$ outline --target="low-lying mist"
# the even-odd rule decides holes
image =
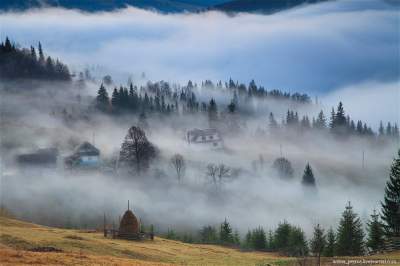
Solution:
[[[205,128],[209,127],[207,114],[185,114],[169,116],[149,115],[147,121],[149,127],[145,129],[147,137],[161,152],[146,174],[138,176],[127,176],[111,169],[114,165],[113,160],[117,158],[124,138],[130,126],[138,124],[138,116],[130,114],[115,116],[89,112],[94,99],[92,84],[83,90],[61,83],[43,84],[38,89],[28,90],[24,84],[16,91],[2,91],[2,170],[1,195],[2,203],[18,217],[44,224],[66,227],[101,227],[104,213],[108,220],[117,224],[130,199],[132,209],[141,219],[144,224],[155,224],[157,232],[165,232],[169,227],[179,232],[194,231],[207,224],[215,225],[227,218],[241,233],[260,225],[272,229],[281,221],[286,220],[302,227],[309,234],[316,223],[335,227],[347,201],[351,202],[365,221],[374,208],[379,208],[391,161],[396,151],[395,145],[375,145],[365,139],[354,137],[339,140],[334,137],[316,132],[308,132],[302,135],[295,134],[272,134],[268,124],[268,113],[263,109],[256,115],[247,117],[243,127],[233,134],[223,134],[225,149],[221,150],[198,149],[188,146],[185,137],[186,131],[195,128]],[[64,169],[20,168],[15,163],[15,155],[41,148],[58,146],[61,160],[72,153],[74,148],[84,141],[92,142],[100,149],[103,162],[110,168],[102,171],[81,171]],[[207,167],[210,163],[227,165],[234,174],[224,179],[222,185],[215,186],[207,174]],[[282,156],[290,160],[294,169],[294,177],[290,180],[282,180],[271,167],[275,159]],[[176,153],[182,154],[186,162],[186,173],[179,183],[169,158]],[[310,189],[301,185],[301,179],[306,163],[311,163],[316,179],[316,189]],[[288,107],[286,102],[268,100],[268,111],[276,112],[278,121],[283,118]],[[328,110],[332,107],[323,105],[318,107],[299,107],[300,114],[318,115],[319,107]],[[352,97],[346,95],[345,106],[348,97],[354,109]],[[220,112],[224,111],[226,104],[220,103]],[[260,128],[264,130],[265,134],[257,134]]]

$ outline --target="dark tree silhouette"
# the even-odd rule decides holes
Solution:
[[[308,186],[315,186],[315,180],[313,172],[311,167],[309,163],[306,164],[308,165],[306,165],[302,179],[302,184]]]
[[[147,170],[149,166],[151,161],[155,158],[157,153],[155,148],[147,139],[145,133],[141,128],[133,126],[129,129],[121,148],[120,155],[120,160],[121,166],[126,166],[131,172],[136,173],[140,173]]]
[[[277,171],[278,175],[283,178],[292,178],[293,176],[294,171],[291,164],[289,160],[283,157],[276,159],[273,164],[273,168]]]
[[[349,202],[342,216],[338,230],[337,237],[337,255],[344,256],[355,256],[363,254],[364,246],[364,240],[363,242],[364,235],[360,218],[353,212],[353,208]]]
[[[387,237],[400,237],[400,149],[398,155],[393,161],[390,172],[389,179],[386,184],[384,200],[382,203],[382,219],[384,223],[385,232]]]

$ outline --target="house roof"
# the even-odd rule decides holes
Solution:
[[[56,163],[58,154],[58,149],[56,148],[47,148],[45,149],[40,149],[33,153],[25,154],[18,155],[17,158],[18,163],[33,164],[43,164]]]
[[[213,140],[213,141],[222,139],[221,138],[221,135],[220,135],[218,130],[213,128],[209,128],[211,129],[195,129],[188,131],[187,136],[188,134],[189,141],[195,141],[199,138],[197,137],[204,137],[217,135],[219,137]]]
[[[75,153],[81,155],[96,156],[100,155],[100,151],[95,146],[88,142],[84,142],[77,148]]]

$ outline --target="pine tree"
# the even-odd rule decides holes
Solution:
[[[102,83],[98,91],[98,93],[96,99],[96,106],[99,110],[103,111],[107,111],[108,109],[110,100],[107,92]]]
[[[385,136],[384,135],[384,130],[383,123],[384,122],[380,121],[379,130],[378,129],[379,137]]]
[[[349,203],[342,215],[342,218],[339,225],[337,236],[337,255],[344,256],[357,256],[363,254],[364,244],[363,237],[364,239],[364,235],[360,218],[353,212],[353,208],[349,201]]]
[[[336,254],[335,252],[336,242],[336,238],[334,230],[331,227],[328,231],[327,236],[327,241],[326,245],[324,249],[323,255],[326,257],[332,257]]]
[[[274,245],[276,249],[276,250],[285,252],[286,251],[287,251],[289,244],[289,237],[291,230],[291,226],[287,221],[283,221],[285,222],[279,224],[277,229],[275,231],[273,239],[274,239]]]
[[[278,127],[278,124],[274,117],[273,113],[271,112],[269,116],[269,127],[273,133]]]
[[[374,210],[372,215],[371,216],[371,220],[367,223],[368,229],[367,228],[368,233],[367,246],[373,250],[374,251],[378,251],[382,249],[384,245],[384,231],[383,226],[379,219],[379,215],[377,214],[375,210]]]
[[[245,237],[245,247],[249,249],[253,249],[254,248],[253,246],[252,237],[252,233],[249,229]]]
[[[267,243],[266,235],[264,229],[261,227],[257,227],[259,228],[254,229],[251,234],[252,238],[252,247],[257,250],[265,250]]]
[[[221,244],[231,244],[233,243],[233,239],[232,228],[226,218],[222,224],[221,222],[220,229],[220,238]]]
[[[389,137],[393,136],[392,135],[392,129],[391,124],[389,121],[387,124],[386,131],[386,135]]]
[[[308,162],[305,168],[302,180],[302,184],[308,186],[315,186],[315,180],[311,166],[310,166]]]
[[[31,47],[31,56],[32,60],[37,61],[37,57],[35,48],[32,46]]]
[[[382,204],[382,219],[384,223],[384,227],[386,236],[390,238],[393,237],[400,237],[400,149],[398,152],[398,157],[394,159],[391,168],[390,172],[389,179],[386,184],[384,200],[381,204]]]
[[[41,43],[39,42],[38,46],[39,56],[39,61],[42,65],[43,64],[45,63],[45,59]]]
[[[332,107],[331,113],[330,122],[329,126],[332,131],[334,127],[335,127],[336,119],[336,114],[334,108]]]
[[[291,227],[289,235],[287,252],[286,254],[290,256],[297,256],[295,257],[306,256],[308,253],[308,247],[304,231],[301,228],[292,226]]]
[[[326,119],[322,110],[319,113],[315,123],[315,128],[319,129],[321,130],[326,128]]]
[[[323,251],[326,245],[326,237],[324,231],[320,226],[318,223],[317,226],[314,227],[313,237],[310,242],[310,247],[312,254],[318,258],[318,266],[320,265],[320,258]]]
[[[114,110],[118,110],[120,107],[120,96],[118,91],[117,88],[114,88],[112,95],[111,102],[112,106]]]
[[[209,103],[208,109],[208,113],[209,123],[211,127],[214,127],[216,122],[217,122],[218,118],[218,114],[217,105],[214,99],[211,99]]]

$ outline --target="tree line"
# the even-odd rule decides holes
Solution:
[[[179,240],[190,243],[216,244],[250,250],[278,252],[283,255],[296,257],[313,256],[317,257],[319,262],[321,256],[327,257],[340,256],[358,256],[383,251],[388,243],[400,238],[400,149],[397,158],[395,158],[391,167],[389,178],[386,184],[384,199],[381,203],[381,210],[379,214],[375,209],[366,225],[367,230],[365,232],[359,215],[355,212],[350,202],[346,206],[341,216],[340,222],[336,229],[331,227],[327,230],[323,228],[320,224],[315,225],[313,231],[312,236],[308,241],[303,230],[299,227],[291,224],[286,221],[280,222],[275,230],[266,230],[261,226],[248,231],[242,239],[237,230],[234,230],[231,225],[226,219],[217,227],[210,225],[203,226],[198,232],[193,234],[187,233],[178,234],[173,230],[169,229],[164,236],[169,239]]]
[[[178,86],[173,89],[168,82],[161,81],[156,83],[148,82],[146,85],[139,88],[130,83],[129,88],[121,86],[119,88],[115,87],[110,94],[102,82],[98,91],[95,104],[98,110],[108,113],[118,114],[122,112],[145,113],[153,113],[168,114],[176,112],[187,113],[207,112],[211,109],[218,110],[216,100],[212,99],[208,102],[198,100],[195,92],[199,87],[191,81],[188,81],[187,85],[182,87]],[[262,87],[257,86],[253,80],[247,88],[244,84],[238,85],[231,80],[224,87],[233,95],[231,103],[226,108],[231,112],[239,109],[239,97],[245,97],[247,100],[251,98],[263,98],[284,99],[296,102],[302,104],[307,104],[311,103],[310,97],[305,94],[294,93],[292,94],[276,90],[267,91]],[[201,83],[202,88],[211,89],[222,89],[222,81],[218,82],[216,86],[209,80]],[[106,84],[112,84],[110,80]]]
[[[284,121],[280,125],[273,114],[272,111],[269,116],[269,127],[272,133],[281,133],[281,131],[286,131],[300,133],[310,131],[329,132],[336,136],[340,137],[357,136],[373,138],[377,137],[380,140],[389,139],[398,140],[400,136],[397,123],[391,124],[393,123],[388,122],[386,127],[383,126],[383,121],[380,122],[380,126],[377,133],[373,131],[371,127],[364,122],[360,120],[356,122],[348,115],[345,114],[343,103],[339,102],[336,111],[333,107],[330,115],[329,122],[322,110],[318,113],[317,118],[313,117],[310,119],[306,114],[300,118],[299,113],[292,110],[288,110]]]
[[[5,41],[0,44],[0,78],[8,80],[13,79],[28,79],[51,80],[68,81],[72,79],[67,65],[57,59],[55,60],[51,57],[45,55],[41,43],[39,42],[37,50],[32,46],[29,48],[19,48],[6,37]]]

